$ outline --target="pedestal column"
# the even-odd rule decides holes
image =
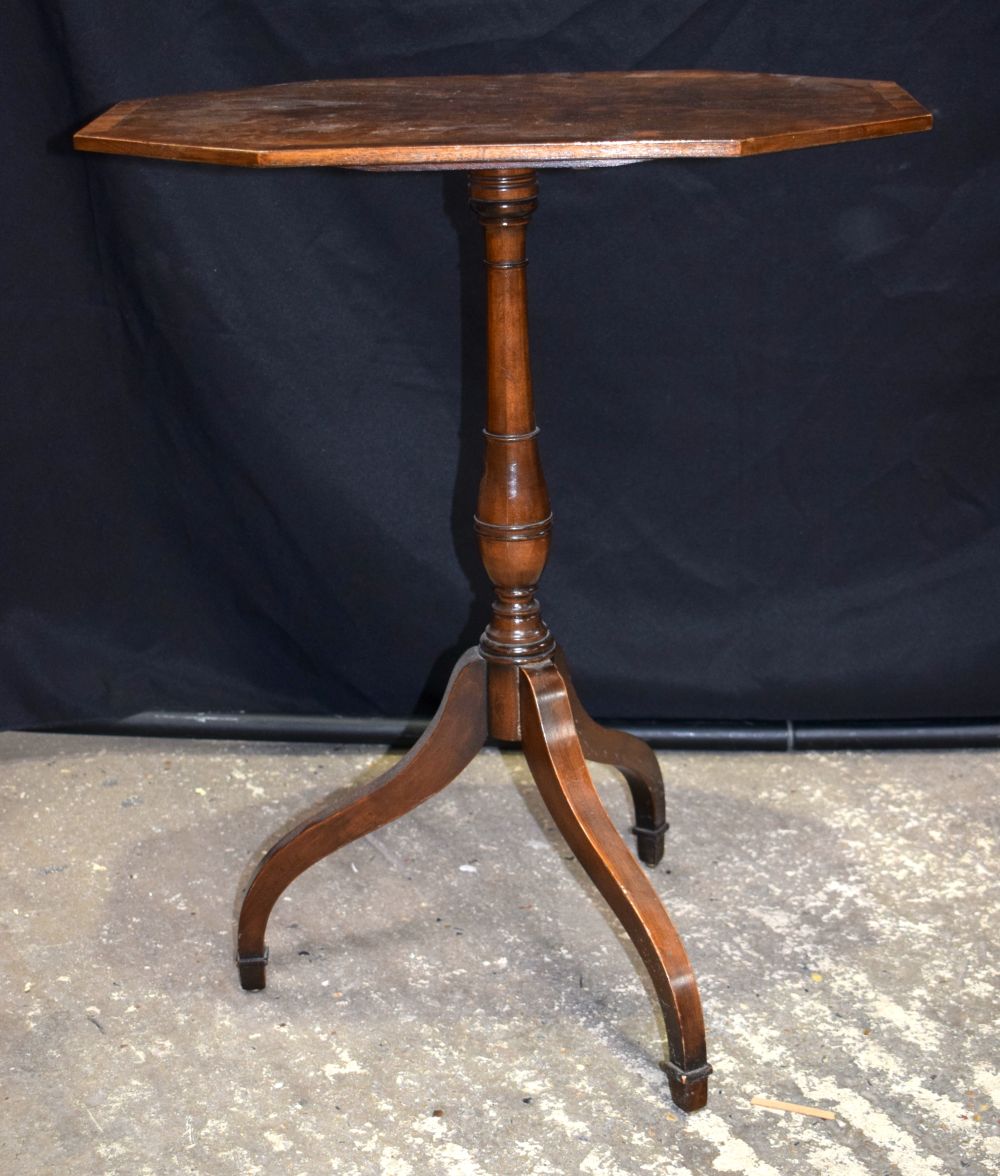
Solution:
[[[537,182],[533,169],[504,169],[470,172],[470,204],[484,228],[487,299],[487,401],[484,468],[475,519],[482,560],[495,589],[491,618],[479,646],[489,665],[491,735],[514,741],[520,736],[516,666],[550,659],[556,645],[542,618],[535,591],[548,555],[552,517],[538,450],[531,381],[526,302],[526,230],[537,203]]]

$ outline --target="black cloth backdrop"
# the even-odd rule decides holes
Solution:
[[[69,134],[118,99],[333,76],[652,68],[711,68],[895,79],[936,112],[933,133],[740,160],[658,162],[592,172],[546,171],[529,239],[535,392],[557,529],[541,598],[593,712],[629,717],[786,718],[986,716],[1000,711],[1000,412],[997,309],[1000,14],[993,0],[783,0],[512,0],[502,3],[341,0],[182,0],[124,4],[103,0],[7,0],[3,17],[2,520],[0,723],[22,725],[164,708],[403,715],[431,709],[456,654],[479,636],[487,597],[469,524],[479,472],[484,360],[480,233],[466,209],[462,174],[377,174],[319,169],[263,171],[73,154]]]

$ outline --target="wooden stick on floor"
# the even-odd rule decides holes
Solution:
[[[770,1099],[760,1096],[754,1096],[751,1100],[751,1105],[771,1110],[795,1113],[828,1120],[834,1120],[836,1116],[833,1112],[825,1109],[815,1108],[787,1102]]]

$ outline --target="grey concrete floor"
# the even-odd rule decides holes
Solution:
[[[518,755],[486,750],[454,785],[406,818],[330,858],[292,885],[271,918],[269,988],[259,995],[241,992],[232,961],[235,896],[259,850],[301,810],[392,762],[385,751],[10,734],[0,736],[4,952],[0,976],[3,1170],[17,1174],[377,1174],[381,1176],[562,1174],[672,1176],[1000,1172],[995,873],[1000,756],[992,753],[781,755],[663,755],[672,828],[665,863],[651,874],[686,942],[701,983],[715,1072],[709,1109],[687,1117],[671,1106],[661,1069],[662,1029],[637,958],[555,832]],[[749,1105],[755,1093],[833,1110],[833,1122],[771,1112]],[[618,828],[628,829],[627,794],[613,771],[593,769]]]

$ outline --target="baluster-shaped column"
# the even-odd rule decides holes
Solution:
[[[525,241],[527,226],[538,200],[535,172],[524,168],[470,172],[470,204],[484,228],[487,281],[487,320],[488,397],[484,467],[475,520],[482,559],[495,589],[492,617],[479,646],[490,667],[491,734],[500,739],[517,739],[520,735],[516,666],[549,658],[555,646],[534,593],[548,554],[551,514],[539,457],[533,405],[527,325]]]

